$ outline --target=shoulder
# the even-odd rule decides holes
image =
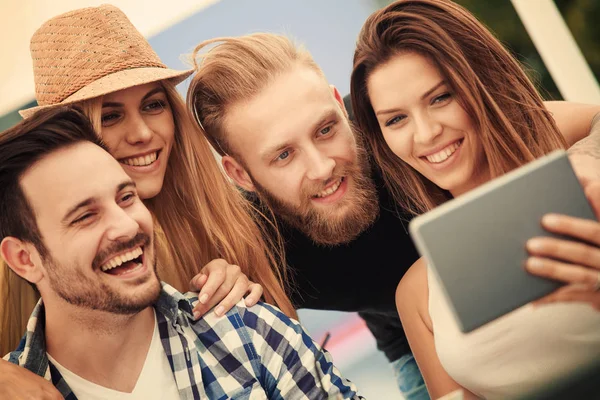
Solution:
[[[246,307],[242,300],[228,315],[237,319],[241,327],[237,327],[239,335],[247,335],[246,339],[254,345],[259,354],[274,351],[279,352],[300,351],[300,348],[308,347],[312,347],[312,340],[308,334],[298,321],[287,316],[275,306],[266,303],[260,302],[251,307]]]
[[[422,257],[411,266],[398,285],[396,292],[396,305],[398,310],[401,315],[419,315],[429,327],[428,297],[429,293],[427,271],[427,265],[425,259]]]
[[[282,333],[286,331],[294,331],[298,333],[303,332],[303,329],[299,323],[299,322],[287,316],[278,308],[268,303],[260,302],[251,307],[246,307],[243,301],[236,308],[245,326],[250,329],[260,333],[266,330],[276,330]]]
[[[410,298],[414,296],[421,296],[423,289],[427,289],[427,265],[425,259],[422,257],[415,262],[408,270],[400,282],[397,289],[396,295],[405,298]]]
[[[276,330],[282,333],[291,330],[299,333],[303,331],[298,321],[291,319],[275,306],[263,302],[259,302],[250,308],[245,305],[244,300],[240,300],[236,305],[223,316],[217,316],[213,309],[194,324],[199,323],[210,326],[212,330],[230,330],[235,327],[241,334],[242,331],[261,334],[270,331]]]

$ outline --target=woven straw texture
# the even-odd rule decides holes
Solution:
[[[111,5],[80,9],[57,16],[44,23],[33,35],[30,46],[33,65],[36,99],[40,106],[21,111],[21,115],[29,116],[39,109],[88,99],[137,85],[165,79],[173,79],[177,84],[190,75],[192,71],[178,71],[167,68],[145,39],[131,23],[122,11]]]

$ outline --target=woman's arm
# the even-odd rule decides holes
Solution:
[[[216,306],[215,313],[220,316],[225,314],[247,294],[245,298],[245,303],[247,307],[255,305],[260,299],[263,293],[263,289],[261,285],[250,281],[238,265],[229,264],[226,260],[220,259],[214,259],[204,266],[199,274],[192,278],[190,282],[190,290],[195,291],[199,291],[198,296],[199,301],[194,308],[194,317],[198,318]]]
[[[0,358],[0,398],[4,399],[25,400],[29,399],[46,400],[58,400],[63,398],[58,390],[53,386],[51,382],[46,380],[42,377],[38,376],[24,368],[4,360]]]
[[[553,115],[558,127],[565,138],[569,147],[568,152],[571,163],[579,179],[584,185],[591,181],[600,179],[600,106],[596,105],[562,102],[545,102],[545,106]]]
[[[432,326],[428,310],[428,290],[426,264],[423,257],[413,265],[405,275],[398,286],[396,293],[396,305],[411,349],[425,381],[429,393],[432,400],[462,388],[465,399],[476,399],[476,396],[459,385],[449,376],[441,364],[435,350]]]
[[[569,147],[589,136],[593,117],[600,112],[600,105],[585,104],[560,101],[547,101],[543,103],[552,114],[559,129],[566,140]]]

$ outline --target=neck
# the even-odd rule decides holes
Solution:
[[[120,315],[101,311],[79,308],[64,302],[59,306],[46,304],[46,322],[45,331],[47,351],[61,365],[80,377],[104,387],[128,393],[133,390],[145,361],[153,335],[155,323],[154,310],[151,306],[136,314],[130,315]]]

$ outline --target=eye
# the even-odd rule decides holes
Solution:
[[[317,138],[328,138],[336,134],[336,132],[335,128],[338,121],[333,121],[326,126],[320,129],[317,133]]]
[[[432,105],[445,103],[446,102],[452,97],[452,94],[450,93],[444,93],[432,99],[431,103]]]
[[[332,129],[332,128],[333,127],[330,126],[326,127],[320,130],[319,133],[323,136],[324,136],[330,133]]]
[[[113,125],[118,122],[121,118],[121,114],[118,113],[113,111],[102,115],[101,118],[101,123],[102,127],[108,127]]]
[[[121,205],[126,206],[132,204],[137,198],[137,194],[133,192],[128,192],[121,195],[121,196],[119,201]]]
[[[275,161],[282,161],[288,158],[290,155],[291,154],[289,150],[287,150],[278,155]]]
[[[87,221],[96,214],[89,212],[87,213],[85,213],[77,218],[78,219],[73,220],[71,224],[74,225],[81,224]]]
[[[142,107],[142,111],[151,114],[159,114],[163,112],[167,107],[167,102],[161,99],[154,99],[147,103]]]
[[[404,115],[400,115],[395,117],[385,122],[385,126],[387,127],[397,124],[406,118],[406,116]]]

